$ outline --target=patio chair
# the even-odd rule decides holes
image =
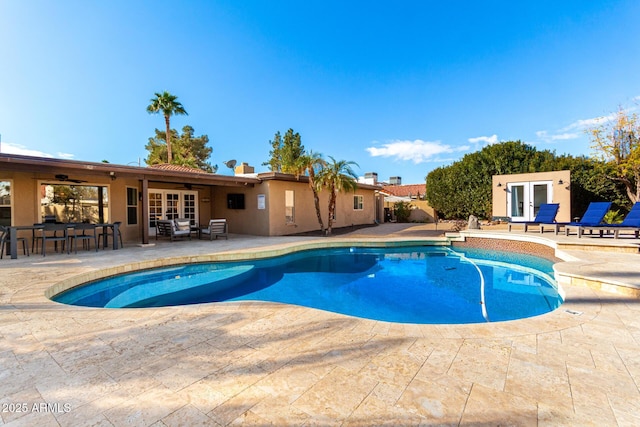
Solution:
[[[170,236],[172,242],[176,237],[188,237],[191,241],[191,223],[190,219],[186,218],[176,218],[172,223],[171,232]]]
[[[0,259],[4,258],[3,257],[5,252],[9,246],[13,237],[10,235],[8,227],[0,226]],[[26,237],[17,237],[17,242],[22,242],[23,250],[23,254],[29,255],[29,251]]]
[[[155,236],[156,240],[157,240],[159,236],[163,236],[170,237],[171,233],[172,224],[173,220],[156,220],[156,231]]]
[[[565,235],[569,236],[572,229],[577,229],[579,237],[583,227],[594,226],[601,225],[604,218],[611,206],[611,202],[591,202],[580,221],[576,222],[562,223],[558,226],[563,226],[565,230]]]
[[[41,230],[42,250],[42,255],[46,257],[46,245],[48,241],[54,241],[54,248],[57,252],[57,246],[58,242],[61,242],[61,250],[64,251],[66,246],[66,251],[69,255],[69,249],[67,244],[69,235],[68,230],[70,226],[69,224],[44,223]]]
[[[228,230],[227,223],[226,219],[210,219],[209,223],[207,228],[202,228],[200,231],[200,236],[204,235],[208,235],[210,240],[213,240],[214,236],[217,241],[218,236],[224,236],[228,241]]]
[[[70,230],[68,238],[69,240],[69,247],[73,241],[74,249],[74,253],[78,254],[77,253],[77,246],[78,240],[82,241],[83,249],[86,242],[87,250],[91,250],[91,240],[95,241],[94,242],[95,251],[98,252],[98,241],[97,228],[95,224],[83,223],[78,223]]]
[[[620,231],[633,231],[637,239],[640,235],[640,202],[636,202],[632,208],[621,223],[615,224],[590,225],[578,226],[578,237],[580,238],[584,232],[588,230],[589,232],[598,231],[599,233],[599,238],[603,236],[604,231],[614,231],[614,238],[617,239]]]
[[[538,212],[536,216],[533,221],[510,221],[508,224],[508,231],[510,232],[512,228],[512,225],[524,225],[524,232],[527,232],[530,226],[539,226],[541,234],[543,230],[542,224],[546,224],[555,223],[555,218],[557,214],[559,207],[559,203],[552,203],[548,204],[541,204]]]
[[[105,238],[105,233],[104,231],[99,233],[98,235],[98,239],[99,243],[103,241],[103,250],[105,247],[105,241],[107,246],[108,244],[109,238],[114,238],[113,233],[114,228],[107,228],[106,235],[106,241],[104,240]],[[121,228],[122,222],[118,221],[113,223],[117,226],[118,230],[118,234],[117,238],[119,238],[120,248],[124,248],[123,244]]]

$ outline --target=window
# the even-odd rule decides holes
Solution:
[[[103,186],[87,185],[77,185],[42,183],[40,191],[40,212],[42,220],[48,217],[55,218],[55,221],[64,223],[71,222],[104,223],[109,222],[109,203],[108,188]]]
[[[227,194],[227,205],[228,209],[245,209],[245,201],[244,194],[238,194],[230,193],[232,194]]]
[[[295,220],[294,195],[294,191],[290,190],[285,190],[285,220],[287,224],[293,224]]]
[[[149,204],[149,232],[154,234],[157,221],[162,220],[170,220],[180,218],[188,218],[192,224],[197,224],[198,218],[198,191],[150,189],[148,192]]]
[[[165,219],[169,220],[176,219],[181,216],[178,209],[180,197],[179,193],[166,193]]]
[[[156,228],[156,222],[163,219],[163,202],[162,193],[149,191],[149,212],[150,228]]]
[[[127,194],[127,225],[134,225],[138,224],[138,192],[137,188],[128,187],[126,188]]]
[[[363,196],[361,195],[354,195],[354,204],[353,206],[354,210],[363,210]]]
[[[196,224],[196,199],[197,193],[183,193],[183,200],[184,204],[183,209],[183,218],[188,218],[193,226]]]
[[[7,226],[11,226],[11,181],[0,181],[0,225]]]

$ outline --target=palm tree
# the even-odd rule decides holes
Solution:
[[[337,192],[355,191],[357,187],[357,176],[350,166],[353,165],[358,166],[356,162],[342,160],[336,161],[333,157],[329,156],[331,160],[319,173],[317,177],[316,185],[319,190],[326,186],[329,190],[328,223],[326,234],[329,235],[332,233],[332,227],[337,195]]]
[[[171,134],[170,123],[170,117],[173,115],[187,115],[187,113],[180,102],[177,101],[177,96],[175,96],[166,91],[159,93],[155,93],[155,97],[150,100],[151,104],[147,108],[147,112],[151,114],[162,112],[165,118],[166,130],[167,160],[170,165],[172,162],[172,154],[170,138]]]
[[[325,230],[321,215],[320,204],[317,186],[316,185],[316,170],[321,171],[327,164],[320,153],[310,151],[305,153],[296,160],[296,176],[297,176],[307,173],[309,180],[309,186],[312,190],[317,217],[321,231]]]

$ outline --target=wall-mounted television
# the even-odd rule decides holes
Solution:
[[[231,194],[227,194],[227,205],[228,209],[245,209],[245,196],[244,194],[236,193],[229,193]]]

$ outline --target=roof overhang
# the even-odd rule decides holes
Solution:
[[[257,178],[262,181],[276,180],[281,181],[301,182],[308,183],[310,178],[306,175],[299,175],[289,174],[278,172],[265,172],[257,174]],[[357,188],[361,189],[374,190],[379,190],[383,187],[380,185],[374,185],[361,183],[357,183]]]
[[[174,183],[188,183],[196,185],[227,186],[252,186],[261,182],[260,179],[248,177],[220,175],[216,174],[167,170],[144,167],[60,159],[17,155],[0,153],[0,170],[37,173],[44,179],[49,179],[46,175],[51,174],[51,179],[58,174],[63,174],[73,177],[73,173],[89,176],[133,178],[141,180],[145,179],[151,182]]]

